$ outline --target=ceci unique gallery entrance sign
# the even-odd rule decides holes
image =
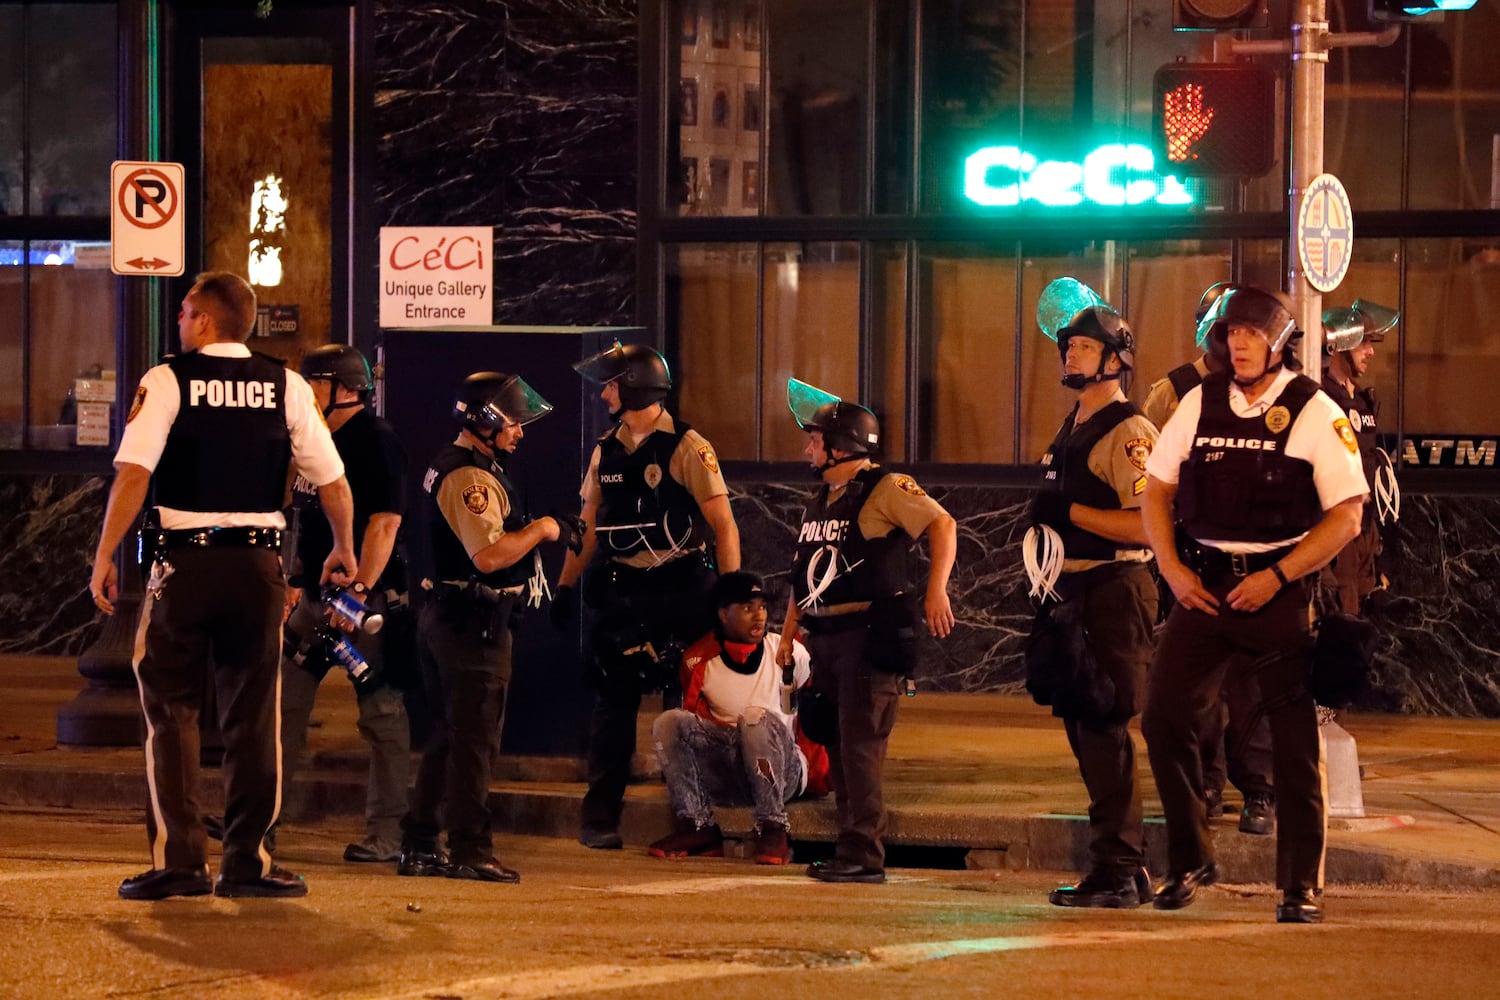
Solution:
[[[380,277],[379,320],[381,327],[468,326],[490,325],[493,321],[492,228],[482,227],[382,227],[380,231]]]

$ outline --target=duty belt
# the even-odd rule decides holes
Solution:
[[[798,620],[798,624],[805,628],[812,635],[831,635],[869,626],[870,620],[868,609],[838,614],[803,615]]]
[[[1251,553],[1234,553],[1198,544],[1190,539],[1184,539],[1181,543],[1183,560],[1202,577],[1220,578],[1231,575],[1241,577],[1269,568],[1278,562],[1294,549],[1296,545],[1288,545],[1271,551]]]
[[[155,534],[156,549],[167,549],[186,547],[206,548],[211,547],[242,547],[276,549],[281,547],[282,533],[280,529],[264,527],[221,527],[209,528],[158,530]]]

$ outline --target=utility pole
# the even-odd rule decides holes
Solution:
[[[1306,376],[1320,381],[1322,356],[1321,293],[1305,279],[1298,252],[1298,224],[1307,190],[1312,181],[1323,172],[1325,76],[1329,50],[1338,47],[1387,46],[1398,39],[1401,26],[1394,24],[1379,32],[1329,33],[1325,0],[1295,0],[1290,40],[1231,40],[1231,51],[1238,55],[1265,54],[1290,54],[1291,70],[1288,80],[1291,91],[1289,189],[1288,286],[1298,324],[1305,333],[1299,352]]]

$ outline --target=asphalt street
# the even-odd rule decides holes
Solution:
[[[524,874],[519,886],[396,877],[391,866],[355,866],[340,861],[348,820],[282,830],[281,860],[307,877],[311,893],[301,901],[176,899],[149,904],[117,899],[118,880],[147,867],[142,827],[134,813],[12,809],[0,814],[0,997],[421,998],[425,1000],[564,997],[657,998],[670,994],[762,999],[767,996],[1020,997],[1483,997],[1496,995],[1500,892],[1335,886],[1327,897],[1328,922],[1317,927],[1276,925],[1270,885],[1215,886],[1185,911],[1071,911],[1049,906],[1045,895],[1058,876],[1040,871],[894,869],[886,886],[830,886],[804,878],[800,865],[777,870],[730,858],[665,863],[639,851],[593,852],[561,839],[502,837],[497,853]]]

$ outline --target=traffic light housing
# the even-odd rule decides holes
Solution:
[[[1369,0],[1369,17],[1372,22],[1405,22],[1419,19],[1424,15],[1449,11],[1465,11],[1473,8],[1478,0]]]
[[[1173,0],[1173,25],[1175,30],[1230,30],[1244,28],[1267,27],[1267,0]]]
[[[1266,174],[1275,163],[1276,109],[1275,77],[1269,70],[1247,63],[1179,63],[1165,65],[1155,73],[1153,92],[1153,141],[1161,173],[1205,177],[1254,177]]]

